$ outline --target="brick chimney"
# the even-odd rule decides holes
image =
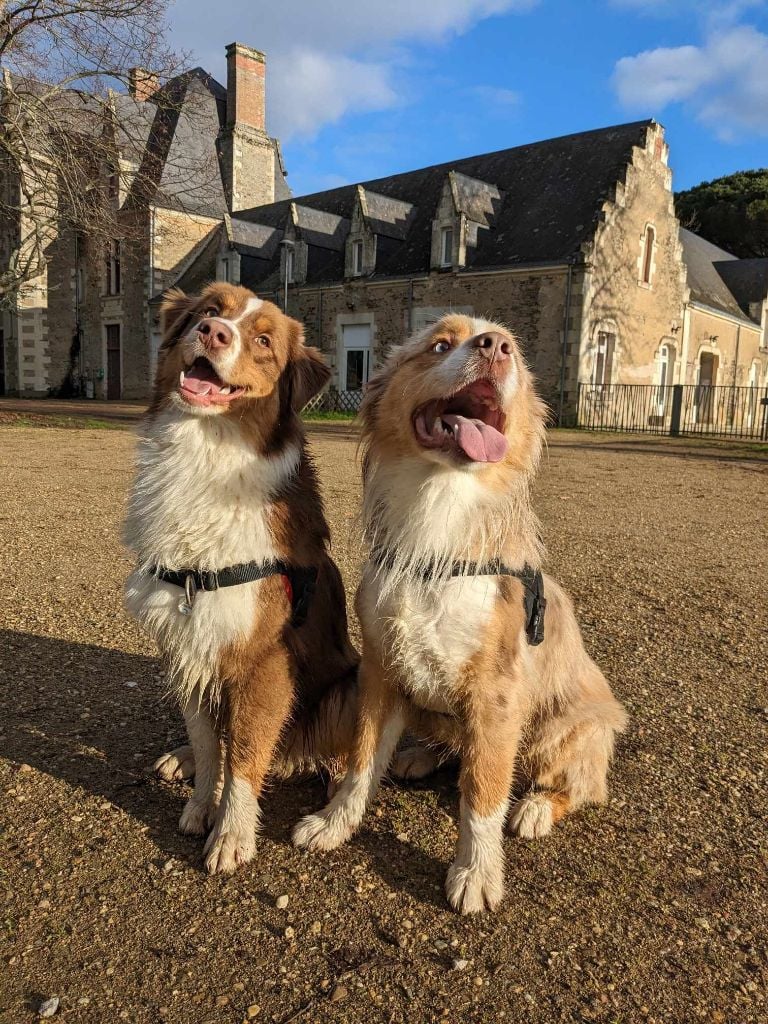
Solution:
[[[128,78],[129,92],[132,97],[140,102],[148,101],[160,89],[160,83],[159,76],[155,73],[140,67],[129,68]]]
[[[275,145],[266,132],[265,99],[266,71],[266,56],[261,52],[238,42],[226,46],[227,66],[227,107],[226,126],[220,136],[222,171],[230,213],[274,202],[275,162]]]
[[[262,52],[239,43],[233,43],[226,47],[227,63],[227,126],[231,128],[239,124],[248,126],[262,132],[265,132],[265,88],[266,58]]]

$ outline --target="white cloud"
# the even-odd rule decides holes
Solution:
[[[427,3],[416,0],[283,0],[277,4],[255,3],[251,0],[231,0],[215,9],[215,32],[222,46],[201,52],[199,45],[200,27],[211,14],[209,0],[177,0],[171,13],[172,37],[178,46],[194,51],[198,61],[222,79],[224,44],[236,40],[266,51],[268,60],[268,107],[271,131],[282,138],[311,137],[324,125],[350,113],[387,109],[403,100],[407,91],[408,47],[421,43],[438,43],[465,32],[482,19],[506,13],[531,9],[539,0],[441,0]]]
[[[670,103],[683,103],[722,140],[734,140],[748,134],[768,134],[768,36],[749,26],[736,26],[720,32],[712,31],[703,44],[650,50],[617,61],[613,81],[619,100],[628,109],[654,114]]]

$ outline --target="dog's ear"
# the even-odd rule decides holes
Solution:
[[[317,348],[305,345],[302,325],[293,319],[290,324],[293,337],[292,356],[282,376],[283,401],[295,412],[300,412],[311,399],[320,392],[330,379],[331,372],[321,353]]]
[[[160,310],[160,318],[162,337],[162,347],[167,348],[174,344],[182,334],[192,318],[193,311],[197,298],[186,295],[180,288],[172,288],[165,293]]]

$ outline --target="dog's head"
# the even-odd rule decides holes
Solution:
[[[383,367],[369,383],[362,409],[363,431],[373,458],[415,457],[455,469],[475,471],[499,465],[532,471],[540,455],[546,409],[535,393],[532,380],[514,336],[505,327],[487,320],[451,313],[392,352]]]
[[[240,417],[249,405],[271,398],[283,415],[298,411],[327,383],[330,373],[318,350],[304,345],[302,325],[283,313],[273,304],[258,298],[246,288],[224,283],[212,283],[198,296],[188,296],[178,289],[168,291],[161,308],[162,342],[159,354],[153,409],[169,404],[190,415],[207,416],[234,414]]]

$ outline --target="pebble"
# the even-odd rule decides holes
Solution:
[[[26,763],[19,764],[18,771],[20,773],[29,773],[33,771],[33,769],[30,765]]]
[[[465,970],[469,965],[469,961],[465,959],[454,958],[452,962],[452,966],[454,970],[461,971]]]
[[[319,935],[322,930],[322,925],[320,921],[313,921],[310,927],[310,932],[315,935]]]
[[[347,988],[343,985],[340,984],[335,986],[328,999],[332,1002],[338,1002],[347,998],[348,994]]]
[[[261,1008],[259,1004],[254,1003],[248,1006],[246,1012],[247,1019],[250,1020],[254,1019],[260,1012]]]
[[[58,996],[52,996],[41,1004],[38,1010],[38,1015],[42,1018],[48,1018],[52,1017],[57,1013],[60,1004],[60,1000]]]
[[[218,995],[215,1001],[215,1005],[220,1008],[228,1005],[230,1001],[228,995]]]
[[[289,899],[288,895],[281,895],[276,898],[275,904],[276,908],[282,910],[288,907]]]
[[[163,872],[167,874],[172,871],[175,865],[175,861],[173,859],[169,859],[165,861],[162,867]]]
[[[293,939],[295,935],[295,931],[292,926],[288,926],[284,931],[284,937],[287,939]]]

